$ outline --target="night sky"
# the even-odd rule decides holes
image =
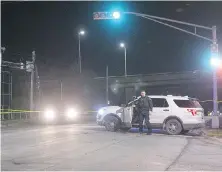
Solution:
[[[64,75],[68,75],[73,65],[77,60],[78,54],[78,38],[77,33],[80,28],[85,29],[87,33],[82,40],[81,46],[83,62],[83,70],[93,71],[98,76],[105,76],[105,66],[109,64],[109,71],[110,75],[123,75],[124,71],[124,50],[119,48],[119,42],[124,41],[127,45],[127,60],[128,74],[142,74],[168,72],[183,71],[200,69],[205,70],[209,70],[208,63],[210,42],[194,37],[151,21],[130,15],[125,15],[119,21],[108,20],[94,21],[92,14],[96,11],[107,11],[117,9],[123,11],[130,11],[143,13],[185,21],[211,27],[217,25],[220,50],[222,43],[222,2],[74,2],[1,2],[1,45],[7,48],[4,56],[4,60],[18,61],[22,58],[26,60],[30,60],[32,50],[35,50],[37,55],[37,64],[40,69],[40,76],[50,75],[48,71],[52,68],[64,71]],[[211,37],[210,31],[197,30],[198,33],[204,36]],[[189,29],[194,32],[194,27]]]

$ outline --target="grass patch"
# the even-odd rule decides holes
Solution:
[[[222,129],[216,129],[212,130],[209,130],[207,133],[207,135],[211,137],[215,137],[222,138]]]

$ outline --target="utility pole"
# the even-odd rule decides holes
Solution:
[[[0,107],[2,111],[1,100],[2,93],[1,90],[1,82],[2,84],[1,80],[2,72],[2,67],[1,69],[2,65],[2,54],[4,53],[5,49],[5,47],[1,47],[0,58]],[[0,110],[0,112],[1,112],[1,111]]]
[[[35,63],[35,73],[36,83],[36,87],[38,91],[37,101],[36,105],[39,105],[37,106],[39,110],[40,107],[41,97],[40,82],[40,78],[39,77],[37,65]]]
[[[31,77],[30,92],[30,111],[33,111],[34,109],[34,103],[33,105],[34,99],[34,95],[33,97],[34,91],[34,74],[35,70],[33,69],[35,69],[34,65],[35,67],[35,63],[36,55],[34,50],[32,53],[32,58],[31,73]]]
[[[108,70],[108,66],[106,66],[106,102],[108,106],[109,102],[109,89],[108,76],[109,78]]]

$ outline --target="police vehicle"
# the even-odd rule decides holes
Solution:
[[[188,132],[193,129],[203,128],[205,125],[204,115],[204,111],[197,99],[192,99],[187,96],[157,95],[148,96],[152,99],[153,105],[153,110],[150,114],[150,122],[153,128],[160,129],[164,129],[167,133],[171,135],[175,135]],[[101,108],[98,112],[97,117],[97,125],[105,126],[106,130],[111,131],[116,131],[120,129],[126,131],[133,127],[139,127],[138,111],[136,107],[136,103],[140,97],[138,97],[133,100],[123,107],[117,106],[110,106]]]

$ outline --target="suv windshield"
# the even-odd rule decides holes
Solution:
[[[198,101],[196,100],[182,100],[174,99],[175,104],[179,107],[182,108],[202,108]]]

